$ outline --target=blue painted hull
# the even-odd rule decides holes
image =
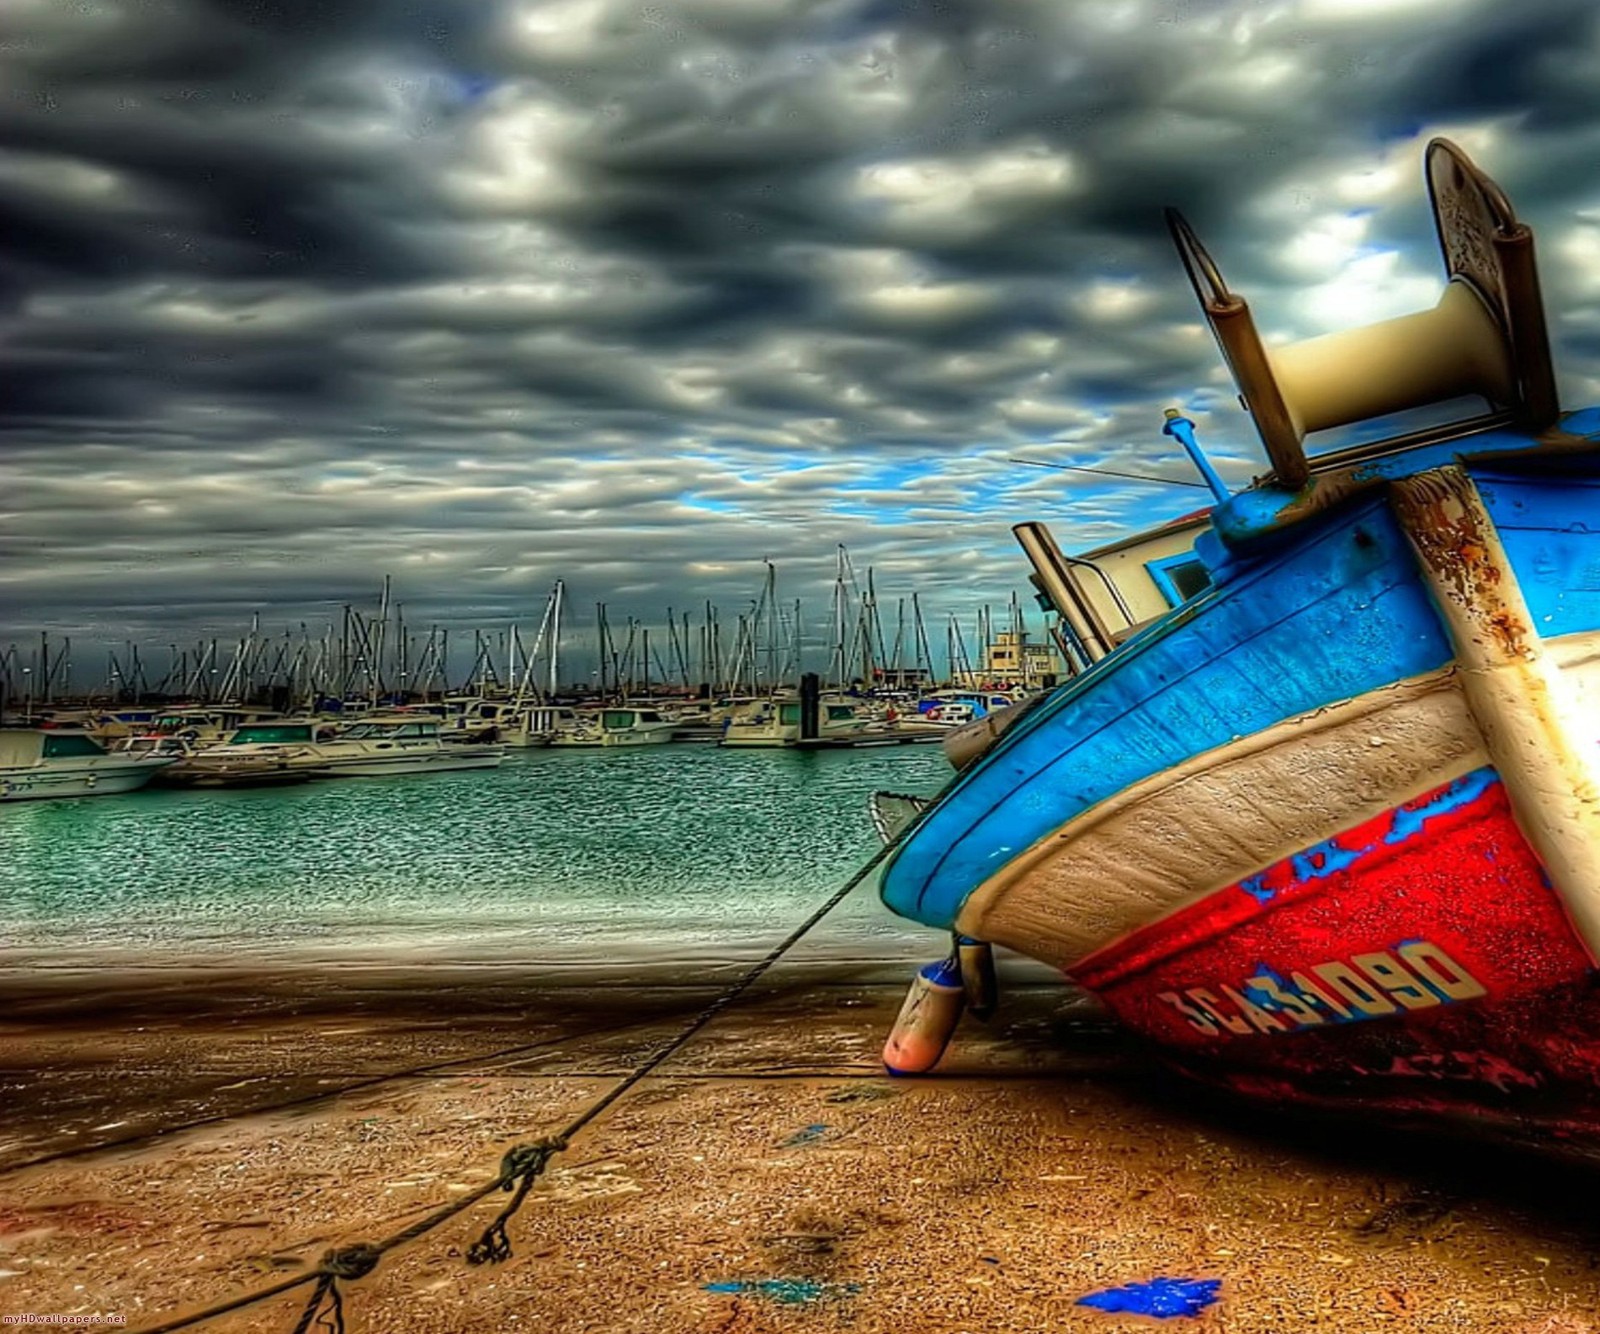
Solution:
[[[952,928],[974,890],[1080,817],[1139,783],[1308,713],[1432,673],[1454,662],[1450,638],[1389,503],[1385,482],[1441,462],[1425,449],[1409,470],[1394,458],[1347,502],[1291,524],[1258,492],[1247,492],[1219,510],[1217,528],[1231,539],[1202,550],[1218,582],[1064,686],[963,775],[888,862],[881,878],[881,897],[894,912],[936,928]],[[1473,472],[1542,638],[1549,639],[1600,632],[1600,458],[1580,453],[1561,460],[1560,471],[1518,471],[1500,462]],[[1479,440],[1498,453],[1528,438],[1502,435]],[[1593,412],[1568,418],[1568,428],[1600,426]]]

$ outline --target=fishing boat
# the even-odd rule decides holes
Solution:
[[[1501,190],[1449,141],[1433,141],[1424,166],[1448,282],[1436,309],[1290,346],[1266,346],[1249,312],[1180,215],[1168,217],[1179,252],[1271,462],[1271,474],[1233,495],[1204,460],[1189,420],[1172,409],[1166,429],[1198,463],[1218,502],[1196,547],[1205,585],[1172,611],[1097,653],[1088,668],[998,732],[931,806],[894,817],[913,821],[881,871],[881,897],[896,913],[976,942],[1001,944],[1058,967],[1187,1074],[1256,1098],[1486,1129],[1513,1140],[1594,1153],[1600,1143],[1600,411],[1560,412],[1530,235]],[[920,977],[887,1056],[926,1069],[953,1028],[950,969]],[[1488,400],[1486,413],[1308,455],[1307,434],[1469,395]],[[1041,588],[1065,618],[1078,599],[1077,571],[1038,525],[1018,526]]]
[[[174,762],[173,756],[112,754],[84,732],[41,729],[10,729],[0,730],[0,802],[115,794],[135,790],[148,784],[154,776]]]

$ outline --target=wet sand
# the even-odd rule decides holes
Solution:
[[[1460,1143],[1240,1111],[1163,1077],[1071,991],[1019,973],[990,1026],[967,1021],[937,1077],[890,1081],[876,1056],[904,989],[904,964],[787,963],[558,1155],[510,1227],[515,1255],[501,1266],[469,1267],[462,1255],[506,1197],[499,1194],[388,1257],[374,1274],[345,1288],[352,1331],[914,1332],[1178,1329],[1283,1334],[1310,1329],[1600,1334],[1600,1232],[1591,1173]],[[493,1176],[505,1148],[558,1128],[681,1026],[738,970],[566,972],[504,966],[388,968],[364,964],[278,971],[16,972],[0,991],[0,1315],[117,1313],[135,1326],[301,1273],[329,1248],[385,1236]],[[1220,1279],[1222,1300],[1195,1318],[1156,1322],[1077,1306],[1082,1295],[1158,1275]],[[289,1333],[303,1305],[304,1288],[205,1327]]]

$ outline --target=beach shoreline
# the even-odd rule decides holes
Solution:
[[[345,1296],[349,1330],[925,1331],[1134,1330],[1144,1323],[1075,1304],[1088,1293],[1161,1274],[1220,1279],[1220,1302],[1181,1326],[1208,1332],[1379,1328],[1586,1334],[1596,1233],[1558,1200],[1558,1177],[1520,1160],[1465,1192],[1450,1149],[1387,1149],[1355,1127],[1338,1139],[1211,1106],[1149,1065],[1097,1009],[1062,984],[1010,974],[1001,1013],[989,1026],[967,1021],[936,1077],[890,1081],[877,1056],[908,976],[900,958],[786,961],[556,1158],[511,1227],[515,1255],[502,1266],[469,1267],[461,1255],[505,1197],[496,1196],[395,1254]],[[425,969],[393,961],[340,967],[80,973],[46,970],[5,981],[0,1149],[0,1314],[115,1311],[136,1325],[304,1272],[328,1248],[381,1237],[492,1177],[507,1147],[553,1131],[676,1033],[738,970],[579,973],[504,961]],[[291,1295],[225,1317],[211,1329],[289,1331],[302,1303]]]

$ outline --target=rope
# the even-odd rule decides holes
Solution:
[[[292,1334],[308,1334],[314,1322],[335,1334],[346,1334],[339,1282],[360,1279],[373,1271],[386,1253],[416,1239],[498,1191],[512,1192],[512,1197],[466,1254],[469,1264],[500,1263],[513,1254],[507,1226],[554,1155],[566,1149],[570,1139],[677,1052],[761,978],[790,949],[859,886],[901,840],[883,845],[848,881],[679,1032],[586,1109],[557,1134],[511,1147],[504,1156],[496,1177],[378,1243],[359,1243],[325,1253],[314,1270],[196,1312],[142,1328],[137,1334],[170,1334],[307,1284],[315,1284]]]

